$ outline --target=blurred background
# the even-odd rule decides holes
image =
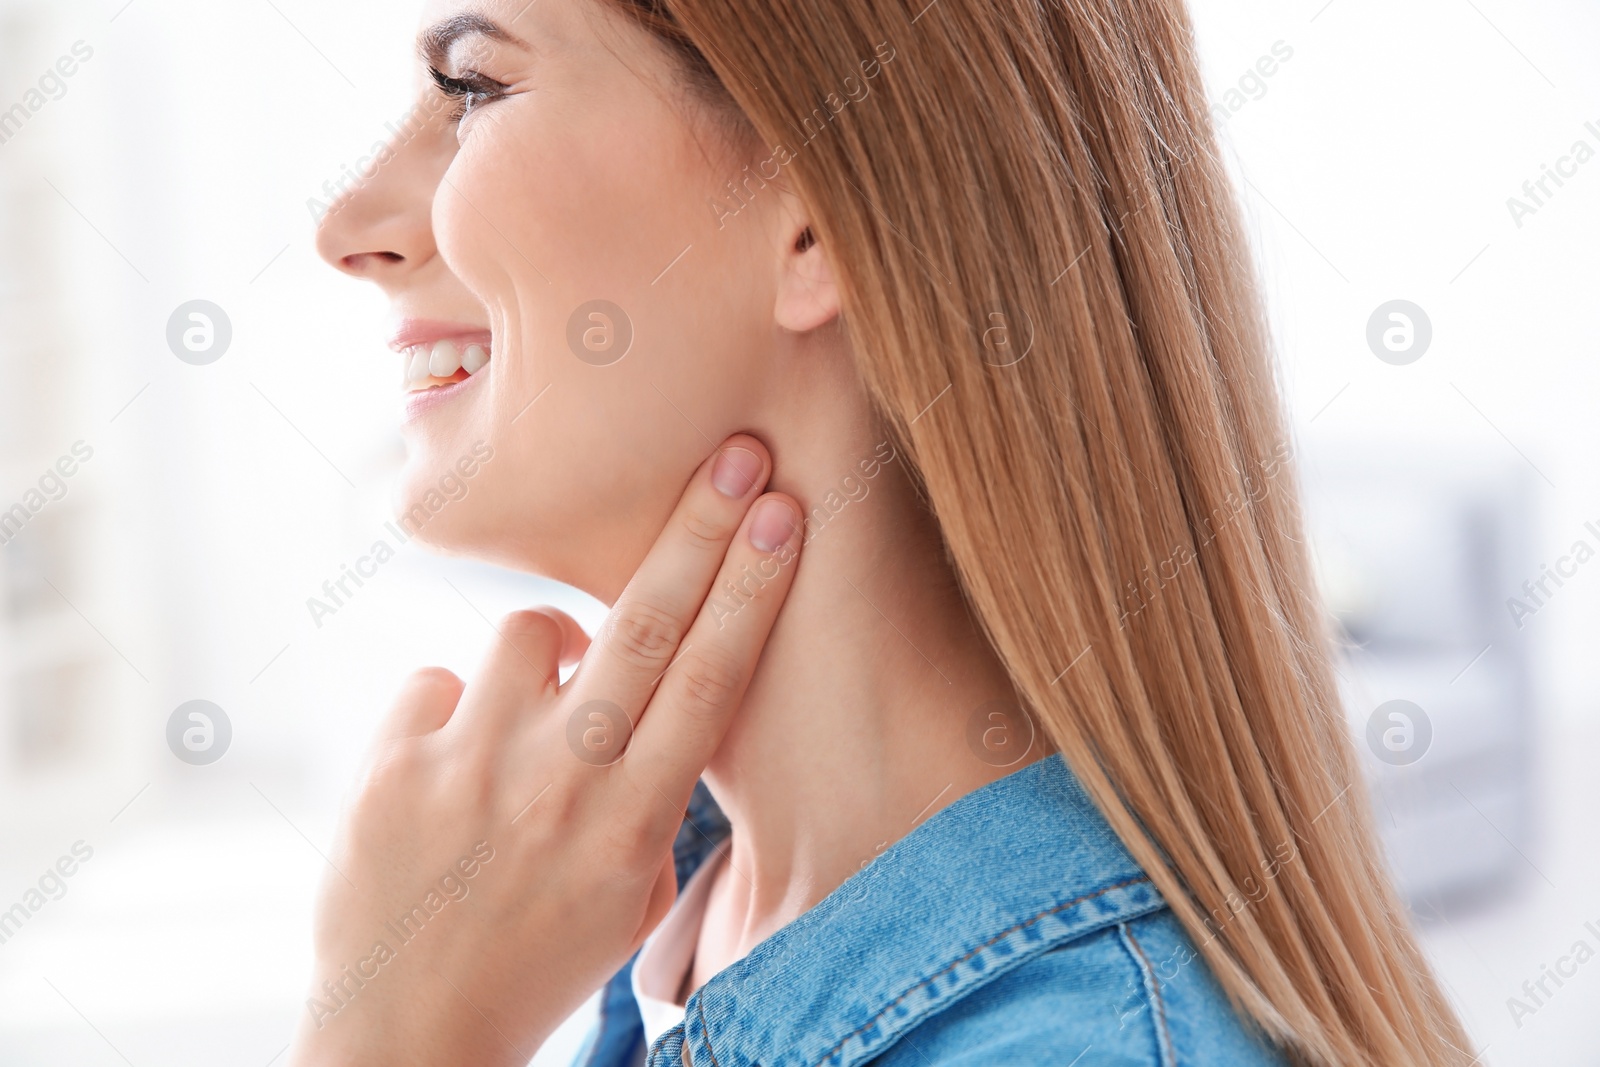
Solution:
[[[314,212],[406,114],[415,5],[362,0],[0,0],[0,915],[20,902],[26,917],[0,921],[0,1064],[268,1066],[283,1059],[308,971],[310,908],[341,798],[375,720],[406,670],[430,662],[469,672],[492,635],[489,619],[529,602],[557,603],[592,628],[600,607],[565,588],[407,547],[332,615],[313,620],[305,602],[385,534],[390,483],[400,463],[394,359],[383,347],[379,294],[322,266],[311,246]],[[1600,7],[1578,0],[1192,0],[1205,73],[1265,276],[1321,584],[1346,633],[1341,684],[1393,867],[1483,1063],[1600,1064],[1600,963],[1569,970],[1579,941],[1599,952],[1600,643],[1600,256]],[[214,765],[175,758],[168,730],[212,729]],[[210,364],[174,359],[173,324],[214,332]],[[576,1018],[539,1060],[561,1063],[583,1021]]]

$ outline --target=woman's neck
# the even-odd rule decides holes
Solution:
[[[793,493],[813,514],[794,580],[734,723],[703,777],[734,828],[710,895],[691,978],[694,988],[810,907],[944,805],[1020,766],[996,767],[968,747],[969,723],[982,704],[1014,695],[1007,676],[965,609],[932,519],[920,505],[900,459],[887,443],[856,436],[857,447],[796,471],[777,450],[773,488]]]

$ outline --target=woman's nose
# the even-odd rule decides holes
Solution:
[[[337,270],[381,284],[397,281],[427,263],[437,253],[431,226],[432,201],[456,148],[455,139],[428,122],[413,130],[409,122],[384,147],[356,166],[357,180],[340,191],[319,221],[316,242],[319,254]],[[413,115],[420,120],[426,110],[419,106]]]

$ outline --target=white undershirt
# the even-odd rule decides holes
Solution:
[[[685,1018],[685,1006],[676,1000],[693,960],[713,877],[723,861],[721,852],[713,852],[691,876],[660,925],[644,942],[631,973],[631,986],[641,1014],[647,1047]]]

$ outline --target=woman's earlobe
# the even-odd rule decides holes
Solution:
[[[839,311],[839,295],[831,266],[811,227],[806,226],[793,242],[790,254],[784,257],[775,313],[778,326],[797,333],[804,333],[824,325],[837,318]]]

